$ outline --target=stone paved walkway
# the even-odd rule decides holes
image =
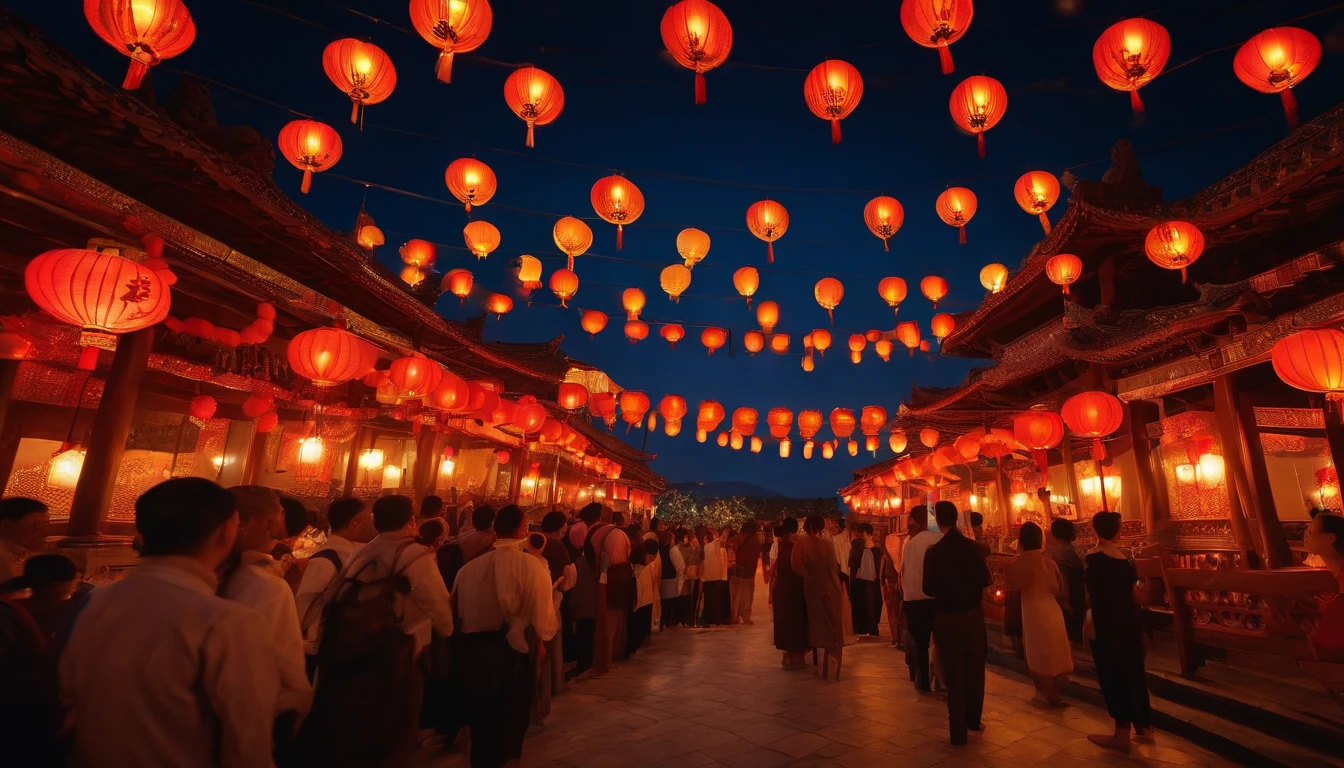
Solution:
[[[949,745],[944,700],[913,692],[901,652],[888,647],[886,639],[846,648],[842,683],[824,682],[811,670],[787,672],[780,669],[763,588],[758,586],[754,625],[706,630],[681,629],[655,634],[652,645],[604,678],[572,685],[557,700],[545,727],[533,729],[525,745],[523,765],[592,768],[635,766],[770,768],[777,766],[841,766],[845,768],[885,768],[889,766],[1082,766],[1086,765],[1221,766],[1227,761],[1167,734],[1157,733],[1157,745],[1141,745],[1128,757],[1098,750],[1085,736],[1111,728],[1105,712],[1082,704],[1047,712],[1030,706],[1031,684],[989,670],[983,734],[973,734],[967,747]],[[420,762],[438,768],[459,768],[467,764],[459,754]]]

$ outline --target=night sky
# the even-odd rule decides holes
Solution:
[[[766,409],[883,406],[893,413],[913,384],[947,386],[960,382],[971,362],[897,352],[884,365],[868,346],[862,365],[851,365],[844,343],[850,333],[894,325],[875,284],[887,274],[905,277],[911,291],[899,317],[918,320],[926,337],[932,309],[916,287],[923,275],[940,274],[951,282],[946,311],[970,310],[982,299],[978,269],[994,260],[1014,268],[1043,234],[1037,219],[1019,210],[1011,195],[1014,179],[1032,168],[1099,179],[1111,145],[1122,137],[1135,142],[1147,179],[1178,200],[1236,169],[1286,133],[1278,98],[1244,87],[1231,72],[1235,48],[1253,33],[1290,22],[1316,33],[1327,50],[1317,71],[1295,90],[1304,122],[1334,103],[1344,79],[1344,14],[1330,1],[1097,2],[1093,0],[980,1],[968,33],[952,47],[957,72],[941,76],[936,52],[916,46],[900,27],[898,0],[718,0],[735,31],[730,62],[708,74],[708,104],[693,105],[693,76],[663,52],[658,23],[669,2],[496,0],[493,31],[480,50],[456,57],[451,85],[434,80],[435,50],[411,31],[406,1],[346,0],[186,0],[198,28],[194,47],[154,71],[161,98],[185,70],[249,93],[212,88],[221,124],[249,124],[273,140],[295,110],[338,128],[345,154],[333,171],[316,177],[311,195],[298,195],[301,173],[277,157],[276,182],[331,228],[350,229],[365,189],[336,175],[397,188],[431,200],[373,188],[366,207],[388,237],[379,260],[398,271],[397,245],[413,237],[440,243],[437,271],[469,267],[482,287],[516,295],[513,314],[487,324],[487,340],[543,341],[564,333],[564,352],[606,370],[624,388],[684,395],[692,408],[681,436],[649,435],[647,449],[660,455],[653,468],[673,481],[741,480],[795,496],[829,496],[872,456],[801,459],[780,460],[772,445],[756,456],[693,441],[694,406],[702,398],[759,408],[763,435]],[[1132,126],[1128,96],[1101,85],[1092,69],[1091,46],[1108,24],[1138,14],[1166,26],[1174,46],[1167,71],[1141,91],[1149,119]],[[548,289],[536,290],[530,309],[518,296],[509,262],[525,252],[540,257],[548,274],[564,264],[551,238],[552,224],[562,214],[590,219],[595,244],[576,266],[582,284],[571,307],[606,311],[612,323],[594,340],[580,329],[577,309],[562,310]],[[337,37],[365,38],[386,50],[397,66],[398,88],[388,101],[369,108],[363,133],[348,123],[350,104],[321,71],[322,48]],[[462,246],[463,212],[442,183],[446,164],[468,154],[487,162],[500,178],[497,196],[475,214],[503,232],[500,249],[480,264]],[[119,84],[128,61],[92,34],[76,0],[6,0],[106,79]],[[863,102],[843,124],[844,142],[833,147],[827,124],[807,111],[801,92],[806,72],[827,57],[856,65],[864,80]],[[550,72],[565,88],[565,110],[555,124],[537,127],[535,150],[524,148],[525,127],[505,105],[501,86],[513,67],[526,62]],[[955,129],[947,109],[951,89],[971,73],[997,77],[1009,91],[1007,115],[987,136],[988,158],[977,158],[974,139]],[[746,263],[761,269],[760,298],[781,304],[780,331],[792,335],[793,355],[745,355],[740,338],[756,321],[732,288],[731,273]],[[614,227],[594,219],[588,193],[596,179],[619,170],[642,189],[648,206],[616,252]],[[679,305],[658,288],[658,271],[676,260],[675,234],[688,225],[708,231],[714,244]],[[847,292],[835,316],[835,346],[810,374],[800,370],[801,336],[828,321],[813,299],[813,284],[827,274],[841,279]],[[771,264],[743,221],[747,205],[768,196],[786,205],[792,220]],[[934,198],[952,185],[969,186],[980,198],[965,247],[934,213]],[[675,352],[656,335],[661,321],[720,324],[733,330],[736,353],[707,356],[694,326]],[[879,193],[900,199],[907,215],[887,254],[863,224],[863,205]],[[622,336],[621,290],[632,285],[646,292],[650,339],[632,347]],[[481,311],[448,296],[437,308],[454,321]],[[1065,209],[1067,190],[1050,215],[1056,221]]]

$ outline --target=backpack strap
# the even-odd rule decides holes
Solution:
[[[321,559],[326,560],[332,564],[336,571],[337,578],[339,576],[343,565],[339,554],[331,549],[323,549],[314,553],[309,559]]]

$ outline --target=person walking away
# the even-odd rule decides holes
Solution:
[[[323,593],[334,583],[344,567],[359,549],[376,535],[372,513],[361,499],[350,498],[334,500],[328,508],[327,517],[330,531],[324,544],[309,559],[294,598],[304,640],[310,680],[315,669],[321,608],[318,604]]]
[[[454,642],[454,656],[458,665],[462,711],[471,735],[470,761],[473,768],[498,768],[521,759],[524,735],[530,721],[536,670],[528,648],[551,641],[560,628],[552,597],[552,583],[545,560],[524,551],[520,544],[527,536],[527,518],[517,506],[510,505],[500,510],[493,523],[497,544],[461,568],[453,598],[454,611],[460,622]]]
[[[545,562],[552,589],[551,599],[558,618],[563,623],[562,604],[564,593],[573,587],[576,575],[575,566],[562,539],[566,519],[564,513],[553,511],[544,516],[541,525],[542,532],[530,534],[527,550],[532,551]],[[533,723],[542,724],[551,711],[551,699],[563,689],[564,671],[564,657],[561,632],[557,631],[553,637],[539,646],[536,681],[531,718]]]
[[[892,648],[904,649],[904,618],[903,614],[904,596],[900,576],[905,535],[897,533],[889,533],[884,541],[883,554],[880,578],[883,594],[882,596],[887,608],[887,615]]]
[[[758,524],[753,519],[744,524],[736,542],[734,564],[730,587],[733,610],[730,623],[753,624],[752,615],[757,569],[761,556],[761,543],[758,537]]]
[[[586,557],[597,578],[595,609],[597,619],[595,627],[593,676],[604,676],[623,652],[626,635],[627,614],[634,599],[634,586],[630,561],[631,545],[629,538],[621,528],[624,518],[617,513],[613,513],[610,518],[611,522],[600,522],[589,526],[584,548]]]
[[[146,491],[135,502],[135,523],[141,560],[122,580],[94,591],[74,628],[60,663],[60,681],[73,739],[71,766],[216,766],[250,768],[272,766],[272,728],[280,685],[271,632],[264,618],[248,606],[216,596],[216,570],[232,553],[239,523],[233,494],[206,479],[188,477],[168,480]]]
[[[939,541],[939,535],[929,530],[927,505],[912,507],[908,516],[907,530],[908,538],[904,546],[901,561],[901,583],[904,593],[904,611],[907,617],[909,636],[905,652],[916,692],[931,692],[930,667],[930,642],[934,620],[934,600],[923,591],[925,557],[929,548]]]
[[[1110,715],[1115,722],[1113,735],[1088,735],[1089,740],[1102,747],[1128,753],[1130,749],[1130,727],[1142,739],[1151,739],[1151,712],[1144,665],[1144,648],[1139,613],[1134,594],[1134,586],[1138,579],[1136,565],[1117,544],[1121,528],[1121,514],[1102,510],[1093,516],[1092,523],[1099,545],[1085,557],[1085,579],[1095,637],[1092,648],[1097,677]]]
[[[645,540],[640,542],[632,556],[636,596],[630,618],[627,649],[627,655],[632,656],[650,640],[652,631],[653,613],[654,603],[658,596],[661,567],[658,562],[659,554],[657,542]]]
[[[804,523],[805,536],[795,542],[790,557],[791,568],[803,581],[807,626],[807,646],[824,650],[822,674],[824,680],[829,678],[830,662],[834,658],[836,679],[839,680],[844,642],[843,593],[838,565],[831,542],[822,537],[826,522],[820,515],[810,515]]]
[[[950,740],[953,745],[966,745],[968,730],[981,731],[985,681],[986,634],[981,605],[984,589],[992,584],[992,577],[977,542],[964,536],[957,527],[958,511],[952,502],[940,501],[935,504],[936,522],[945,533],[926,552],[921,585],[922,591],[934,599],[934,617],[933,632],[939,651],[942,679],[947,688]]]
[[[29,554],[43,548],[48,528],[48,509],[46,504],[35,499],[20,497],[13,497],[0,500],[0,583],[22,575],[24,561]]]
[[[596,569],[584,553],[588,528],[600,524],[601,504],[593,503],[584,507],[579,514],[580,522],[571,527],[568,537],[575,560],[576,576],[575,587],[568,596],[572,602],[573,630],[575,642],[574,656],[576,664],[574,672],[576,682],[589,678],[593,666],[596,624],[598,577]],[[576,538],[575,533],[581,530],[583,535]]]
[[[1060,685],[1075,668],[1060,601],[1066,592],[1063,578],[1056,563],[1043,553],[1043,531],[1035,522],[1025,522],[1019,529],[1019,553],[1012,561],[1008,575],[1008,588],[1020,593],[1026,659],[1036,687],[1033,703],[1050,707],[1061,706]]]
[[[773,559],[775,551],[774,526],[763,526],[763,538],[761,544],[761,570],[763,583],[767,586],[767,593],[769,593],[769,586],[772,582],[774,560]]]
[[[660,628],[664,629],[677,626],[683,623],[681,604],[682,589],[686,576],[686,565],[681,546],[687,538],[686,529],[678,528],[670,532],[665,529],[660,534],[669,541],[660,542],[660,553],[661,571],[659,585],[659,598],[661,602],[662,621]]]
[[[805,656],[808,646],[808,627],[804,580],[792,567],[792,555],[794,548],[794,538],[798,532],[798,520],[788,516],[775,527],[771,593],[774,644],[783,654],[781,665],[786,671],[806,668]]]
[[[852,621],[855,633],[876,638],[880,635],[879,626],[882,604],[882,595],[879,583],[879,568],[881,560],[881,551],[874,542],[874,530],[871,524],[863,523],[858,526],[858,536],[852,541],[849,561]]]
[[[495,542],[495,534],[493,530],[493,522],[496,512],[490,505],[482,505],[471,512],[471,529],[464,532],[457,538],[461,551],[463,563],[468,562],[481,552],[489,548]]]
[[[434,518],[444,518],[443,511],[444,503],[442,498],[436,495],[431,494],[424,497],[421,501],[418,517],[421,522]]]
[[[1086,613],[1087,596],[1084,580],[1084,564],[1073,543],[1076,537],[1076,527],[1072,521],[1062,518],[1055,518],[1051,523],[1047,536],[1045,555],[1056,563],[1066,584],[1064,621],[1070,642],[1082,642],[1084,617]]]
[[[727,551],[716,533],[712,528],[705,531],[703,542],[703,562],[701,574],[703,599],[703,613],[701,621],[704,626],[713,626],[726,624],[729,618],[728,608],[730,603],[727,576]]]

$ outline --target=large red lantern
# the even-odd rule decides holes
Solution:
[[[1067,296],[1070,292],[1069,285],[1078,280],[1081,275],[1083,266],[1080,258],[1073,254],[1063,253],[1051,257],[1046,263],[1046,273],[1048,278],[1056,284],[1062,286],[1062,292]]]
[[[902,226],[904,218],[903,206],[894,198],[887,196],[875,197],[864,206],[864,219],[867,226],[874,235],[883,241],[885,251],[889,251],[889,240]]]
[[[562,382],[558,387],[557,402],[562,408],[572,411],[579,409],[588,403],[589,397],[588,391],[583,384],[575,382]]]
[[[1048,476],[1048,458],[1047,451],[1059,445],[1064,436],[1064,423],[1059,415],[1046,411],[1029,411],[1014,417],[1013,430],[1015,439],[1032,452],[1037,464],[1042,481]]]
[[[163,59],[172,58],[186,51],[194,41],[196,30],[192,19],[182,0],[83,0],[86,19],[96,34],[115,49],[132,59],[121,88],[132,90],[140,88],[143,76]]]
[[[1331,328],[1299,331],[1276,342],[1271,353],[1271,362],[1276,373],[1283,382],[1297,389],[1310,392],[1325,393],[1327,398],[1333,402],[1344,398],[1344,333]]]
[[[949,105],[951,116],[958,127],[976,136],[978,154],[982,159],[986,155],[984,133],[997,125],[1006,111],[1008,93],[997,79],[975,74],[958,85],[951,94]]]
[[[831,429],[835,436],[839,438],[848,438],[852,435],[856,425],[856,420],[852,410],[845,408],[834,408],[829,417],[829,421]]]
[[[1182,283],[1186,282],[1187,277],[1186,268],[1201,256],[1204,246],[1204,238],[1202,233],[1195,225],[1185,221],[1169,221],[1155,226],[1148,234],[1145,240],[1145,253],[1152,262],[1165,269],[1180,270]]]
[[[559,117],[564,108],[564,95],[562,87],[553,76],[535,67],[527,66],[515,70],[507,79],[504,86],[505,101],[509,107],[527,125],[526,146],[530,148],[534,146],[534,126],[549,124]]]
[[[782,440],[788,438],[793,422],[793,412],[786,408],[778,407],[769,410],[767,414],[767,423],[771,437],[778,440]]]
[[[313,173],[325,171],[337,163],[342,155],[342,143],[336,131],[326,124],[314,120],[300,119],[288,123],[280,132],[277,143],[280,153],[295,167],[304,172],[300,191],[305,194],[310,191]]]
[[[497,189],[497,179],[492,169],[484,163],[474,158],[459,158],[448,165],[445,171],[445,183],[451,194],[465,205],[466,212],[470,212],[473,206],[485,205],[493,196]]]
[[[735,409],[732,415],[732,422],[733,432],[744,437],[750,437],[754,434],[759,418],[758,412],[754,409],[745,407]]]
[[[471,395],[470,387],[467,382],[449,371],[443,371],[441,380],[437,388],[431,393],[430,401],[433,406],[446,411],[459,412],[467,410]]]
[[[785,354],[789,351],[790,339],[789,335],[781,333],[771,335],[769,345],[772,351],[777,354]]]
[[[1160,25],[1142,18],[1133,18],[1118,22],[1104,31],[1093,46],[1093,62],[1099,79],[1106,85],[1116,90],[1129,92],[1133,111],[1136,115],[1144,113],[1144,107],[1137,91],[1157,76],[1168,61],[1171,49],[1170,38],[1166,29]]]
[[[746,223],[749,230],[757,238],[767,242],[767,262],[774,263],[773,242],[779,239],[787,230],[789,223],[789,216],[786,209],[778,202],[767,199],[752,204],[748,209],[746,215]]]
[[[598,180],[591,190],[590,197],[594,210],[600,218],[617,226],[616,250],[622,250],[623,240],[623,226],[637,220],[644,210],[645,204],[644,197],[638,188],[626,178],[618,175],[612,175]]]
[[[1124,415],[1123,405],[1119,399],[1103,391],[1085,391],[1066,400],[1061,409],[1061,417],[1072,433],[1093,439],[1092,458],[1099,462],[1105,458],[1105,451],[1100,438],[1108,436],[1120,428]]]
[[[1046,214],[1056,202],[1060,193],[1059,181],[1052,174],[1042,171],[1029,171],[1018,178],[1014,188],[1014,198],[1021,208],[1028,213],[1037,215],[1046,234],[1050,234],[1051,226]]]
[[[807,105],[814,115],[831,123],[831,142],[837,145],[841,140],[840,121],[849,115],[859,103],[863,92],[863,82],[856,68],[846,62],[838,60],[825,60],[811,70],[804,83],[804,94]]]
[[[429,394],[438,388],[443,376],[443,371],[439,364],[422,356],[407,356],[393,361],[389,370],[389,380],[399,391],[401,396],[408,399],[419,399]]]
[[[682,0],[669,7],[661,20],[660,31],[665,47],[677,63],[695,72],[695,104],[706,103],[706,88],[703,73],[720,65],[726,60],[732,45],[732,30],[727,18],[717,6],[707,0]]]
[[[935,207],[937,213],[942,221],[950,226],[956,227],[959,231],[959,243],[966,244],[965,226],[972,218],[976,212],[978,204],[975,194],[969,189],[962,187],[954,187],[946,190],[937,197]]]
[[[441,50],[435,68],[436,77],[443,82],[451,82],[451,71],[454,54],[471,52],[484,43],[490,32],[493,19],[492,10],[487,0],[412,0],[410,4],[410,14],[413,27],[424,40]]]
[[[518,406],[514,413],[513,424],[527,435],[532,435],[541,431],[547,420],[547,412],[545,407],[539,403],[535,397],[530,395],[523,395],[517,402]]]
[[[620,393],[619,402],[622,418],[627,424],[627,432],[633,426],[641,423],[650,406],[650,400],[644,392],[632,390],[625,390]]]
[[[382,102],[392,94],[396,84],[396,72],[391,60],[385,52],[376,45],[353,38],[344,38],[328,44],[323,53],[323,69],[333,84],[352,100],[351,123],[361,123],[364,106]]]
[[[593,310],[584,310],[581,315],[581,327],[588,332],[594,337],[605,328],[608,323],[608,317],[604,312]]]
[[[357,337],[342,328],[320,328],[301,332],[292,338],[287,347],[287,356],[291,369],[299,376],[310,379],[315,386],[324,387],[335,386],[364,375],[372,368],[365,343]]]
[[[1314,70],[1320,60],[1322,51],[1320,41],[1308,31],[1292,27],[1280,27],[1266,30],[1254,36],[1240,47],[1234,61],[1234,72],[1243,83],[1262,93],[1279,93],[1289,126],[1296,127],[1298,123],[1297,104],[1291,90]]]
[[[814,287],[814,296],[818,304],[827,311],[831,322],[834,323],[833,311],[839,304],[843,297],[844,291],[842,283],[838,279],[827,277],[818,281]]]
[[[953,60],[948,46],[963,36],[972,20],[974,10],[972,0],[903,0],[900,10],[901,22],[908,36],[919,45],[938,50],[942,74],[953,73]]]
[[[589,400],[589,410],[591,414],[600,418],[606,423],[609,429],[614,426],[616,415],[616,396],[609,392],[591,394]]]

